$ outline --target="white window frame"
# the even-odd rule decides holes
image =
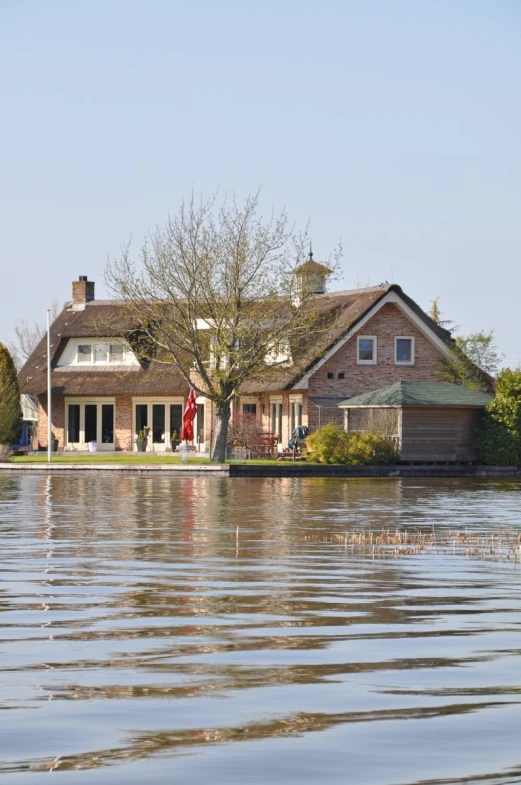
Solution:
[[[280,439],[278,442],[278,447],[282,446],[283,422],[283,395],[278,395],[276,396],[270,396],[269,401],[270,408],[269,413],[269,427],[271,433],[280,433]],[[273,407],[275,407],[275,412],[273,412]],[[275,430],[272,428],[275,424]]]
[[[111,451],[115,450],[116,440],[116,397],[110,397],[83,396],[72,397],[66,396],[64,400],[65,408],[65,423],[64,427],[65,445],[65,450],[88,450],[88,444],[85,440],[85,405],[95,405],[98,407],[97,418],[97,450],[102,451],[106,450]],[[102,420],[101,405],[113,405],[114,429],[113,442],[109,443],[103,443],[102,438]],[[69,412],[68,410],[70,405],[80,405],[79,442],[69,442]]]
[[[362,365],[377,365],[377,336],[373,335],[361,335],[357,337],[357,364]],[[373,340],[373,360],[364,360],[360,359],[360,340]]]
[[[303,395],[289,395],[289,410],[288,414],[289,430],[289,438],[291,438],[292,431],[297,427],[303,424]]]
[[[395,365],[407,366],[411,366],[415,364],[415,340],[414,336],[401,335],[395,337],[395,350],[394,357]],[[398,340],[409,340],[411,343],[411,359],[406,361],[398,360],[397,356],[397,352]]]
[[[165,436],[164,441],[153,443],[152,425],[150,423],[147,443],[147,449],[157,452],[169,451],[171,430],[170,413],[169,407],[171,404],[183,406],[182,413],[184,413],[185,399],[181,396],[162,397],[156,396],[142,396],[140,397],[132,397],[132,428],[131,439],[133,452],[137,451],[136,409],[136,405],[147,405],[148,409],[147,418],[149,422],[152,423],[153,412],[152,408],[154,404],[161,405],[165,405]]]
[[[203,424],[205,442],[198,442],[197,437],[199,433],[199,416],[197,412],[193,422],[194,432],[194,441],[199,452],[206,452],[209,434],[207,434],[206,419],[208,410],[207,409],[211,402],[203,396],[198,396],[196,399],[196,405],[204,405],[204,415],[205,421]]]

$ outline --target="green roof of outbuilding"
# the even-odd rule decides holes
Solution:
[[[361,406],[416,406],[420,405],[433,406],[454,406],[485,407],[491,402],[492,397],[484,393],[472,390],[460,385],[441,382],[410,382],[400,381],[390,386],[356,396],[343,401],[338,405],[342,407]]]

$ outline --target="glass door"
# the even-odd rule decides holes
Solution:
[[[85,400],[74,402],[66,402],[66,447],[71,450],[87,450],[89,442],[96,442],[96,450],[115,450],[115,409],[114,404],[100,401]]]
[[[136,437],[145,427],[149,427],[147,446],[147,450],[157,452],[168,451],[172,450],[172,432],[177,431],[176,439],[180,441],[180,436],[182,424],[182,418],[184,405],[179,402],[174,403],[175,399],[167,399],[161,400],[134,399],[133,406],[133,417],[134,433]],[[137,450],[136,444],[133,449]]]

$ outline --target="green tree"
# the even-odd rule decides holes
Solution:
[[[451,347],[453,358],[444,360],[441,364],[439,374],[443,381],[464,385],[472,389],[488,392],[492,390],[493,383],[490,377],[496,374],[500,364],[504,357],[497,348],[493,331],[487,332],[482,330],[468,335],[456,335],[453,339]],[[445,329],[455,332],[458,328],[452,320],[441,318],[443,314],[439,307],[439,296],[432,301],[429,316],[436,324]]]
[[[482,330],[467,336],[456,336],[455,341],[458,349],[478,367],[487,374],[494,375],[497,373],[500,363],[504,359],[504,355],[500,354],[496,345],[493,331],[487,333]]]
[[[503,356],[498,351],[496,346],[493,332],[488,333],[480,331],[466,336],[456,336],[451,347],[453,357],[444,361],[440,374],[444,381],[460,384],[476,390],[490,391],[492,387],[492,381],[490,377],[496,373]]]
[[[4,345],[0,343],[0,444],[7,445],[13,445],[16,441],[22,425],[22,411],[20,401],[20,393],[16,370],[12,356]]]
[[[443,312],[440,311],[439,304],[439,297],[436,297],[431,303],[431,307],[428,314],[433,321],[439,326],[449,330],[453,330],[458,329],[454,322],[450,319],[442,319]]]
[[[497,376],[496,395],[485,411],[483,428],[477,437],[478,448],[481,460],[486,464],[499,465],[519,465],[521,454],[521,369],[506,369],[501,371]]]

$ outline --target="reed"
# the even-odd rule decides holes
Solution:
[[[327,543],[342,545],[346,551],[376,558],[426,555],[451,556],[459,556],[504,562],[512,562],[516,564],[521,561],[521,532],[497,531],[452,531],[424,532],[417,530],[398,530],[382,529],[378,531],[368,530],[326,534],[312,534],[299,537],[300,541]]]

